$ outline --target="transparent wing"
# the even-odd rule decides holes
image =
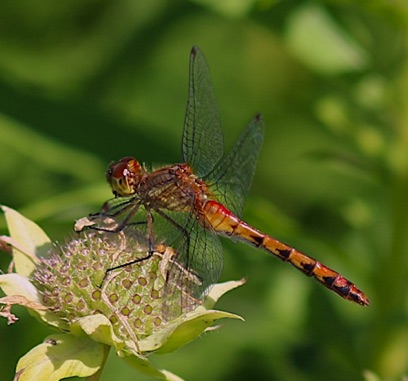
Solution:
[[[209,287],[217,281],[221,275],[223,259],[221,242],[215,232],[211,229],[203,229],[199,223],[192,209],[189,213],[157,210],[152,212],[154,220],[153,228],[155,244],[163,244],[171,247],[174,254],[170,259],[168,265],[165,270],[166,278],[164,293],[163,311],[165,318],[169,320],[178,316],[182,313],[193,310],[196,306],[200,305],[207,294]]]
[[[219,202],[221,203],[238,216],[242,215],[245,200],[250,188],[264,134],[264,125],[262,116],[258,114],[253,119],[245,130],[232,150],[215,168],[205,179],[211,190],[216,196]]]
[[[209,69],[203,54],[198,47],[193,47],[190,57],[189,82],[188,98],[182,140],[182,160],[193,168],[197,176],[202,177],[210,172],[223,156],[224,143],[220,120],[220,114],[211,80]]]
[[[104,204],[100,212],[87,218],[83,225],[101,231],[116,233],[126,231],[126,234],[137,242],[141,249],[135,250],[121,256],[115,264],[121,266],[132,262],[136,259],[143,259],[150,247],[155,250],[160,244],[170,248],[174,254],[169,259],[165,268],[166,280],[164,291],[163,310],[164,316],[169,320],[193,309],[202,302],[206,295],[208,288],[217,281],[221,274],[223,261],[221,244],[217,235],[212,229],[202,229],[192,209],[193,199],[190,207],[191,211],[146,210],[136,197],[113,199]],[[152,223],[150,228],[148,222],[150,218]]]
[[[223,260],[221,243],[215,232],[210,229],[203,229],[194,218],[189,225],[180,237],[180,241],[177,246],[176,255],[167,272],[165,290],[165,299],[163,312],[168,320],[177,317],[183,312],[187,312],[192,310],[197,306],[201,304],[208,292],[210,287],[218,280],[221,274]],[[174,303],[172,296],[176,294],[180,295],[178,303]]]

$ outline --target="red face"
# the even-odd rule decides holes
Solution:
[[[109,167],[106,173],[106,177],[108,182],[112,189],[113,194],[117,197],[122,197],[129,196],[135,193],[135,186],[139,183],[140,176],[143,172],[142,168],[140,164],[135,158],[131,157],[125,157],[117,162],[113,162]]]

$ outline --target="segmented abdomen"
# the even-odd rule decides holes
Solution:
[[[204,212],[206,219],[205,223],[209,223],[217,233],[235,237],[255,246],[261,248],[274,255],[283,261],[288,262],[308,276],[312,277],[327,288],[335,292],[343,298],[352,301],[361,305],[369,305],[369,301],[365,294],[360,290],[350,281],[334,270],[329,268],[318,261],[275,239],[250,226],[240,219],[218,202],[211,200],[204,203]]]

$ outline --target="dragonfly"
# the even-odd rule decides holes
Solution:
[[[182,139],[182,162],[153,170],[148,168],[133,157],[125,157],[110,165],[106,173],[106,177],[114,195],[92,218],[109,217],[118,221],[114,228],[95,227],[99,229],[117,232],[129,226],[143,232],[148,250],[147,256],[108,269],[114,270],[149,258],[158,244],[165,244],[175,248],[175,257],[166,274],[165,294],[172,295],[176,288],[195,301],[187,306],[175,303],[167,308],[169,315],[178,315],[181,309],[191,309],[203,300],[207,291],[220,277],[223,263],[222,246],[218,236],[223,236],[246,243],[263,250],[288,263],[345,299],[363,306],[369,305],[369,301],[365,294],[350,281],[337,272],[290,246],[253,227],[241,219],[245,199],[248,195],[264,134],[263,115],[257,114],[248,125],[231,151],[224,158],[224,144],[219,111],[207,62],[201,50],[195,46],[190,53],[188,96]],[[195,276],[185,278],[186,272]]]

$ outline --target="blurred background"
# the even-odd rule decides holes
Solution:
[[[265,114],[266,136],[244,216],[248,222],[341,272],[366,292],[373,304],[367,309],[343,300],[292,268],[249,246],[224,241],[225,267],[222,280],[247,278],[247,284],[225,296],[217,308],[241,314],[246,322],[228,321],[222,328],[167,356],[152,356],[152,362],[188,380],[401,380],[408,375],[407,271],[408,267],[408,62],[407,47],[408,7],[404,1],[305,1],[239,0],[149,1],[116,0],[4,1],[0,2],[0,203],[12,207],[38,223],[54,241],[63,242],[71,236],[74,220],[96,211],[111,195],[103,173],[109,163],[126,155],[136,156],[143,163],[172,163],[180,161],[181,136],[187,93],[189,52],[193,44],[200,46],[209,64],[221,112],[227,148],[231,146],[256,111]],[[0,321],[0,368],[5,380],[11,380],[17,360],[50,332],[17,307],[18,323],[8,327],[5,320]],[[111,354],[102,380],[147,380]],[[9,257],[1,255],[0,265],[5,272]],[[7,233],[3,219],[0,226],[1,234]]]

